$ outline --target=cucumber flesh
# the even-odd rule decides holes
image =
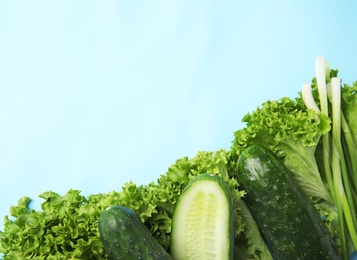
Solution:
[[[178,201],[174,212],[171,239],[171,254],[174,259],[217,259],[221,260],[228,259],[232,259],[233,249],[232,240],[233,228],[233,213],[230,194],[225,184],[221,178],[215,175],[203,174],[198,177],[194,180],[185,188]]]

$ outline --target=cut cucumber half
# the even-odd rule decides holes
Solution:
[[[210,174],[201,174],[189,183],[185,188],[179,198],[174,211],[171,238],[171,255],[175,260],[186,259],[195,260],[193,259],[218,260],[233,259],[234,230],[233,217],[233,207],[230,192],[226,184],[219,176]]]

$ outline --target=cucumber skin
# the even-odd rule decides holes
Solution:
[[[274,256],[278,259],[286,260],[287,259],[341,259],[335,249],[333,240],[331,235],[322,222],[319,214],[310,200],[298,185],[285,167],[272,151],[257,145],[252,145],[243,150],[238,160],[238,173],[237,178],[241,186],[247,193],[244,199]]]
[[[166,252],[160,244],[158,244],[146,226],[141,221],[138,215],[130,209],[123,206],[112,206],[102,212],[98,221],[98,227],[100,235],[104,248],[110,259],[157,259],[167,260],[171,259],[170,255]]]
[[[224,193],[227,200],[228,205],[229,209],[229,219],[227,227],[228,231],[228,235],[229,251],[227,257],[227,259],[231,260],[235,257],[233,256],[234,252],[234,209],[233,204],[232,197],[227,185],[226,184],[223,180],[222,178],[217,175],[210,174],[206,173],[202,173],[195,178],[191,181],[188,184],[183,190],[180,196],[184,195],[185,191],[189,189],[193,186],[199,182],[203,180],[207,180],[216,182]],[[175,216],[175,211],[178,206],[180,202],[180,198],[179,198],[175,207],[174,214],[174,218]],[[176,227],[173,225],[172,230]],[[173,223],[174,225],[174,222],[175,223],[173,219]],[[173,242],[175,241],[170,241]]]

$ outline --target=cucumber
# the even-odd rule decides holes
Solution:
[[[101,241],[102,241],[104,248],[110,259],[154,259],[161,260],[172,259],[159,243],[157,242],[148,229],[141,221],[138,215],[130,209],[123,206],[111,206],[102,212],[98,220],[98,227]]]
[[[234,234],[233,209],[231,194],[226,184],[219,176],[205,173],[198,176],[187,185],[182,192],[178,200],[174,210],[171,237],[170,253],[174,260],[186,259],[223,260],[233,259]]]
[[[245,201],[261,232],[276,259],[320,259],[340,259],[335,249],[334,243],[331,234],[323,223],[319,214],[309,199],[295,181],[287,169],[272,151],[257,145],[253,145],[248,147],[243,151],[238,159],[238,173],[237,177],[242,189],[247,192],[243,200]]]

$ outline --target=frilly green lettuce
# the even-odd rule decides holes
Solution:
[[[342,89],[341,97],[342,99],[342,109],[346,118],[347,122],[350,127],[351,132],[356,146],[357,146],[357,81],[351,86],[345,83]]]
[[[11,207],[10,213],[15,219],[11,220],[6,215],[5,220],[5,230],[0,235],[0,250],[4,255],[4,259],[72,259],[84,257],[90,259],[98,255],[103,255],[103,257],[97,259],[106,259],[101,243],[97,234],[96,220],[101,210],[101,208],[93,204],[76,190],[70,190],[63,196],[50,191],[38,195],[46,201],[42,203],[42,211],[36,211],[29,208],[30,198],[24,197],[20,199],[17,206]]]

